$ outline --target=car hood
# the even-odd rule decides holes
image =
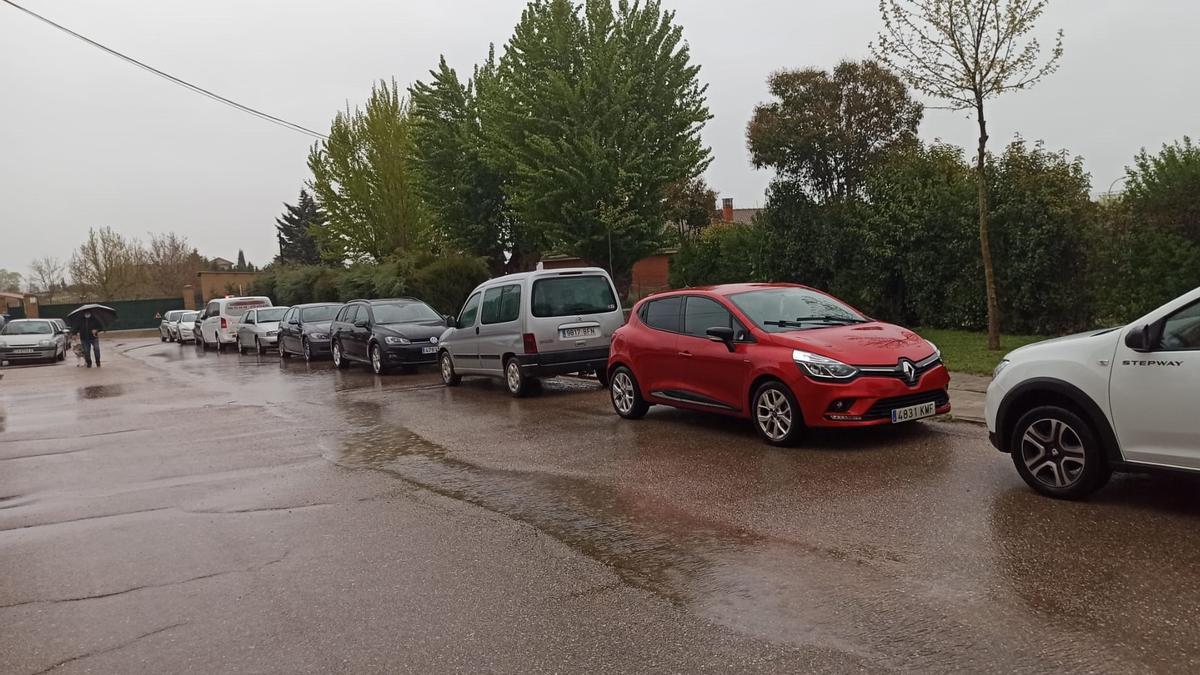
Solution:
[[[918,361],[930,356],[934,350],[931,344],[912,331],[895,325],[879,322],[870,322],[862,324],[836,326],[771,334],[772,340],[779,344],[833,358],[848,364],[858,366],[894,366],[901,357],[914,361]]]
[[[331,322],[317,322],[315,323],[307,323],[303,325],[303,334],[322,333],[328,333],[331,326]]]
[[[446,329],[445,325],[440,322],[431,322],[427,323],[411,323],[380,325],[375,328],[380,335],[391,335],[403,337],[413,341],[424,341],[441,336]]]
[[[1122,327],[1088,331],[1046,340],[1027,345],[1019,348],[1006,355],[1005,359],[1023,358],[1031,356],[1039,356],[1046,352],[1061,350],[1073,350],[1082,343],[1100,340],[1106,340],[1114,343],[1122,338],[1123,332]]]

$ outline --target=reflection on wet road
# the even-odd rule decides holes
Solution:
[[[150,382],[127,386],[78,388],[78,399],[109,398],[112,405],[151,405],[151,388],[186,395],[189,383],[212,390],[222,405],[254,406],[284,420],[302,421],[321,456],[342,468],[382,473],[522,523],[615,571],[620,579],[741,635],[788,646],[830,648],[878,668],[944,671],[1194,671],[1200,667],[1200,589],[1195,572],[1200,561],[1195,531],[1200,508],[1200,482],[1190,477],[1119,477],[1088,504],[1054,502],[1031,494],[977,426],[937,422],[851,432],[816,433],[799,449],[763,446],[746,424],[717,417],[656,408],[640,423],[618,420],[596,383],[569,378],[547,381],[531,399],[510,399],[497,382],[467,379],[460,388],[443,388],[434,372],[377,377],[358,367],[341,372],[327,363],[282,362],[275,356],[242,356],[157,344],[129,352],[155,373]],[[4,401],[0,416],[11,427],[26,402]]]

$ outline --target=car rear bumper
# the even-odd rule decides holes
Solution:
[[[265,346],[274,346],[278,344],[278,335],[263,335],[261,334],[256,336],[259,343]]]
[[[522,374],[528,377],[548,377],[582,371],[594,371],[602,374],[606,370],[610,351],[609,346],[599,348],[577,349],[531,354],[519,354],[514,357],[521,366]]]
[[[948,392],[949,375],[944,366],[939,365],[924,374],[913,387],[898,378],[886,377],[861,376],[848,383],[818,382],[798,373],[795,380],[790,383],[803,412],[806,425],[814,427],[860,427],[892,424],[892,410],[933,402],[936,416],[951,412],[951,404]]]

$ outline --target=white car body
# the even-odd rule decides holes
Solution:
[[[987,392],[986,419],[993,445],[1008,453],[1021,442],[1015,438],[1017,419],[1032,405],[1061,405],[1082,414],[1103,449],[1110,470],[1169,469],[1200,471],[1200,290],[1196,288],[1122,328],[1090,332],[1028,345],[1007,355],[998,368]]]
[[[241,316],[250,309],[273,306],[271,300],[263,296],[249,296],[247,297],[230,297],[211,300],[204,310],[199,339],[203,344],[216,346],[236,344],[237,339],[237,324]]]
[[[11,362],[41,360],[61,360],[66,356],[67,346],[65,333],[55,321],[47,319],[15,319],[0,327],[0,362],[7,361]],[[43,332],[21,332],[25,330],[37,330]]]
[[[172,335],[172,339],[180,343],[193,342],[195,338],[194,333],[194,325],[195,319],[198,314],[198,311],[186,311],[180,315],[169,325],[169,329]]]

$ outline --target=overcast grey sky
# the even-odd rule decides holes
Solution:
[[[33,258],[47,254],[67,259],[91,226],[109,225],[124,234],[145,238],[148,232],[173,231],[185,235],[204,255],[234,259],[240,246],[252,262],[266,264],[276,252],[273,220],[308,177],[305,158],[312,139],[259,120],[167,83],[0,3],[0,267],[25,273]],[[519,0],[361,0],[268,2],[264,0],[16,0],[27,7],[111,47],[240,102],[323,132],[338,108],[364,99],[374,79],[395,77],[403,85],[424,77],[442,53],[461,74],[485,56],[490,41],[503,46],[525,3]],[[1096,192],[1105,191],[1141,147],[1154,148],[1197,130],[1196,26],[1200,25],[1200,3],[1193,0],[1054,0],[1043,21],[1047,34],[1059,26],[1067,33],[1061,70],[1033,91],[1014,93],[991,106],[992,143],[998,148],[1017,134],[1084,156]],[[676,12],[708,88],[713,119],[704,131],[715,157],[706,179],[740,206],[761,205],[770,175],[750,167],[744,141],[744,129],[755,104],[764,99],[766,75],[779,68],[830,67],[840,60],[864,58],[879,27],[877,0],[665,0]],[[970,147],[974,142],[974,123],[962,114],[929,110],[921,134]]]

